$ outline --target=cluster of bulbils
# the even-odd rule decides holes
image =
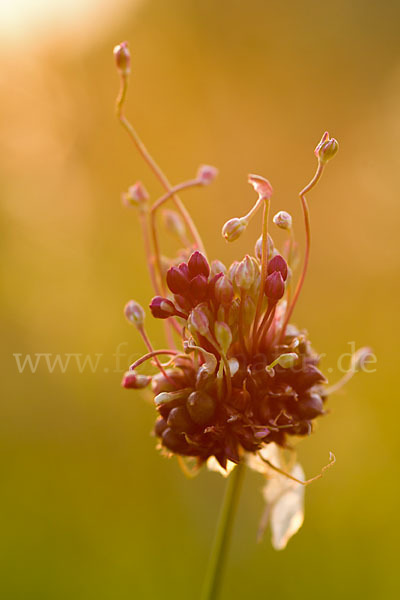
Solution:
[[[224,470],[229,462],[238,463],[246,452],[256,453],[271,442],[287,448],[290,436],[305,436],[312,431],[313,421],[324,413],[326,379],[318,368],[319,357],[312,349],[306,333],[288,322],[304,278],[306,265],[293,294],[292,272],[296,254],[291,215],[281,210],[272,221],[289,234],[283,253],[278,252],[268,231],[268,216],[272,187],[262,176],[250,175],[248,180],[259,196],[246,217],[232,219],[223,226],[222,234],[227,241],[234,241],[244,232],[251,218],[263,207],[263,234],[256,243],[254,256],[246,255],[242,261],[233,263],[228,269],[217,259],[210,264],[202,251],[186,248],[179,254],[187,259],[170,261],[166,270],[166,258],[149,256],[150,269],[160,266],[153,276],[160,293],[151,300],[150,309],[153,317],[167,321],[175,346],[179,334],[181,347],[157,351],[153,349],[144,330],[144,311],[136,302],[130,301],[125,308],[126,317],[137,326],[150,352],[134,363],[123,379],[123,387],[134,389],[151,386],[159,416],[154,431],[165,451],[187,457],[196,457],[199,466],[213,456]],[[337,150],[337,142],[325,134],[316,150],[319,172]],[[136,184],[125,196],[125,203],[139,205],[144,212],[149,211],[147,194],[141,184]],[[168,211],[169,228],[181,238],[186,237],[184,224],[178,213]],[[201,185],[210,183],[216,174],[215,168],[203,166],[194,181]],[[147,359],[154,360],[160,371],[152,376],[140,375],[136,369]],[[161,355],[170,355],[167,363],[160,363]],[[173,195],[174,190],[170,190],[163,202]]]

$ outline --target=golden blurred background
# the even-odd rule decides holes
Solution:
[[[310,272],[294,320],[308,329],[316,349],[327,354],[323,366],[333,382],[340,376],[335,367],[338,355],[349,350],[349,342],[373,347],[378,359],[376,374],[361,374],[330,401],[331,415],[320,420],[318,431],[298,447],[308,477],[318,472],[333,450],[338,463],[306,491],[305,526],[281,554],[272,550],[268,536],[256,545],[257,525],[263,509],[260,476],[247,473],[221,598],[397,598],[398,495],[397,420],[400,416],[397,394],[398,359],[399,187],[400,82],[399,3],[338,0],[334,3],[224,0],[59,1],[5,0],[0,6],[1,164],[2,329],[1,508],[0,513],[1,597],[11,600],[189,599],[198,597],[224,486],[223,478],[205,471],[192,481],[185,478],[175,461],[160,457],[150,434],[156,412],[141,394],[120,389],[122,370],[144,350],[141,341],[122,315],[123,304],[132,297],[146,306],[152,294],[136,214],[121,207],[120,193],[140,178],[155,198],[161,191],[114,118],[114,101],[118,85],[112,54],[112,46],[124,39],[130,42],[134,65],[126,111],[173,183],[192,177],[201,162],[219,167],[219,179],[207,189],[187,193],[185,199],[205,239],[210,257],[229,262],[252,250],[258,231],[256,223],[237,243],[228,246],[219,235],[223,222],[248,210],[255,197],[246,181],[249,171],[266,176],[274,185],[273,209],[292,212],[301,244],[304,238],[297,194],[316,169],[313,149],[326,129],[339,140],[340,150],[310,198],[313,238]],[[36,371],[19,373],[15,356],[38,353],[100,355],[98,369],[79,371],[73,361],[63,374],[57,366],[52,374],[41,361]],[[155,345],[162,344],[162,326],[148,318],[148,328]]]

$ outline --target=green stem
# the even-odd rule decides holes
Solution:
[[[227,487],[220,515],[217,529],[210,557],[202,595],[202,600],[215,600],[217,599],[223,573],[224,565],[229,547],[234,518],[239,498],[239,494],[243,477],[244,469],[244,463],[240,462],[234,469],[228,478]]]

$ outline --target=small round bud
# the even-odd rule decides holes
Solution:
[[[201,302],[205,297],[207,293],[208,286],[207,279],[204,275],[196,275],[190,282],[189,288],[191,295],[195,298],[197,302]]]
[[[164,319],[168,318],[177,314],[176,308],[172,302],[166,298],[159,296],[155,296],[152,300],[149,306],[153,317],[158,318]]]
[[[196,177],[203,185],[207,185],[209,184],[217,177],[218,173],[218,169],[212,166],[208,165],[201,165],[198,170]]]
[[[247,254],[244,259],[238,264],[235,274],[235,282],[238,288],[245,290],[249,290],[253,284],[255,276],[255,270],[254,265],[250,257]]]
[[[322,137],[314,152],[318,159],[321,163],[325,163],[329,160],[335,155],[338,150],[339,146],[337,140],[334,138],[330,138],[328,132],[325,132]]]
[[[197,332],[204,336],[208,333],[209,329],[209,320],[207,315],[204,309],[205,307],[200,304],[194,308],[191,312],[189,318],[189,327],[193,328],[195,332]]]
[[[268,262],[267,272],[269,276],[271,274],[274,272],[279,271],[281,274],[284,281],[286,281],[288,274],[288,267],[286,262],[281,255],[277,254]]]
[[[167,427],[167,423],[166,421],[163,417],[159,417],[156,422],[154,428],[154,432],[156,436],[161,437],[163,433]]]
[[[177,452],[178,453],[183,452],[187,449],[188,445],[185,439],[182,435],[175,433],[171,428],[167,427],[162,434],[161,438],[162,440],[162,445],[173,452]]]
[[[127,320],[138,328],[142,327],[144,322],[145,317],[145,313],[142,307],[136,301],[132,300],[125,305],[124,309],[124,313]]]
[[[273,189],[269,181],[263,177],[255,174],[250,174],[248,177],[248,182],[252,185],[254,189],[258,194],[260,198],[267,199],[271,198],[273,193]]]
[[[215,284],[215,288],[214,294],[217,302],[225,306],[229,306],[233,299],[234,295],[234,291],[233,286],[231,282],[226,275],[224,275],[218,279]]]
[[[238,239],[242,234],[246,228],[248,223],[245,218],[232,218],[225,223],[222,229],[222,234],[226,241],[232,242]]]
[[[130,66],[131,58],[128,43],[124,41],[114,47],[113,52],[116,66],[121,75],[125,76],[130,73]]]
[[[179,433],[190,433],[196,428],[188,413],[187,409],[183,406],[179,406],[172,409],[168,416],[167,424],[174,432]]]
[[[182,239],[186,234],[186,229],[183,221],[180,216],[177,212],[172,210],[167,209],[163,211],[163,215],[164,223],[166,230]]]
[[[274,224],[278,226],[280,228],[286,230],[290,230],[292,227],[292,218],[290,214],[285,211],[278,211],[280,212],[276,213],[273,219]]]
[[[190,394],[186,402],[187,409],[192,420],[199,425],[205,425],[211,421],[215,411],[215,400],[208,394],[201,391],[195,391]]]
[[[285,284],[280,271],[275,271],[266,278],[265,286],[264,290],[267,297],[270,301],[276,302],[282,298],[284,294],[285,290]]]
[[[324,412],[323,402],[320,395],[316,393],[311,393],[299,398],[301,399],[299,401],[297,404],[297,408],[299,413],[302,418],[308,419],[312,419],[320,415]]]
[[[134,370],[126,372],[123,377],[121,384],[123,388],[130,389],[141,389],[147,387],[151,381],[152,377],[136,373]]]
[[[232,333],[230,328],[225,322],[217,321],[214,328],[215,337],[223,352],[226,355],[231,345],[232,341]]]
[[[188,266],[189,274],[190,278],[194,278],[198,275],[202,275],[208,278],[210,272],[210,268],[207,260],[205,256],[199,251],[194,251],[191,255],[188,262]]]

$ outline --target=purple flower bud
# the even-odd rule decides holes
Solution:
[[[323,402],[320,395],[316,393],[311,393],[304,396],[300,397],[299,402],[297,404],[297,409],[301,417],[307,419],[312,419],[322,414],[324,410]]]
[[[254,189],[258,194],[260,198],[269,199],[273,193],[273,189],[269,181],[263,177],[255,174],[250,174],[248,177],[248,182],[252,185]]]
[[[164,319],[173,316],[177,314],[177,310],[172,302],[166,298],[159,296],[155,296],[152,300],[150,304],[150,309],[153,317],[158,318]]]
[[[121,384],[123,388],[130,389],[141,389],[147,386],[151,382],[152,378],[146,375],[138,374],[133,370],[126,372],[123,377]]]
[[[210,272],[210,268],[207,260],[203,254],[198,251],[192,253],[188,262],[188,266],[189,274],[190,278],[194,278],[198,275],[202,275],[206,278],[208,278]]]
[[[282,298],[284,294],[285,290],[285,285],[280,271],[275,271],[266,278],[265,286],[264,290],[267,297],[270,301],[276,302]]]
[[[279,271],[281,274],[284,281],[286,281],[288,273],[288,268],[286,262],[281,255],[276,255],[268,262],[268,266],[267,271],[269,275],[274,272]]]
[[[129,322],[139,328],[143,326],[145,315],[143,308],[134,300],[130,300],[124,307],[124,312],[125,316]]]
[[[187,292],[189,285],[189,279],[185,272],[187,270],[187,265],[184,263],[178,267],[172,267],[167,271],[166,280],[168,286],[170,290],[174,293],[183,295]],[[186,270],[184,269],[183,264],[186,268]]]
[[[218,173],[218,169],[212,166],[206,165],[201,165],[198,170],[196,178],[204,185],[208,185],[209,184],[217,177]]]
[[[231,282],[226,275],[224,275],[218,279],[215,284],[214,294],[215,298],[219,304],[226,306],[230,305],[233,299],[234,295],[234,291],[233,286]]]
[[[208,284],[207,279],[204,275],[197,275],[191,280],[189,289],[193,297],[200,303],[205,297],[207,293]]]
[[[130,73],[130,53],[128,43],[124,41],[114,47],[113,52],[117,69],[121,74],[125,76]]]

